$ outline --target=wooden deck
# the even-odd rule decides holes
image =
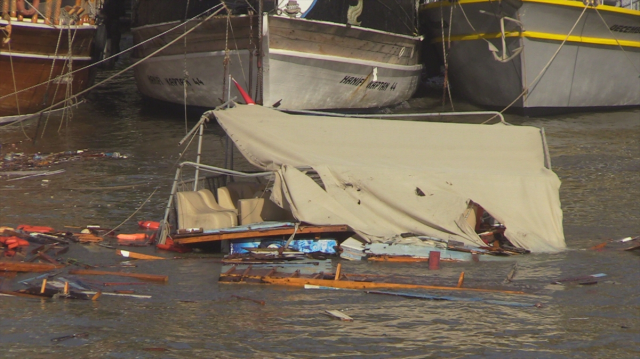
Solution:
[[[345,225],[336,225],[320,226],[307,225],[303,226],[299,226],[297,230],[293,227],[263,229],[257,230],[249,230],[241,232],[217,233],[213,234],[181,235],[172,235],[174,242],[178,244],[189,244],[229,240],[271,237],[292,235],[295,230],[296,235],[311,234],[319,234],[342,233],[350,232],[349,228]]]

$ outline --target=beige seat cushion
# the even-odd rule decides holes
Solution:
[[[232,227],[237,225],[237,216],[235,211],[226,209],[220,206],[215,200],[212,193],[206,189],[195,192],[178,192],[176,195],[176,202],[178,225],[178,229],[193,228],[203,228],[203,230],[215,229]]]
[[[238,201],[238,216],[240,220],[240,225],[244,225],[268,221],[290,221],[294,219],[290,212],[284,210],[268,199],[262,198],[252,198],[250,199],[242,199]]]
[[[230,182],[224,187],[217,188],[218,201],[221,206],[227,209],[231,209],[238,210],[238,200],[261,197],[265,188],[265,185],[249,182]]]

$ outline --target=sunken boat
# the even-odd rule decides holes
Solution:
[[[487,0],[467,0],[455,1],[438,0],[425,2],[420,8],[420,22],[434,49],[439,52],[441,64],[446,65],[451,91],[479,105],[500,109],[510,106],[522,113],[529,115],[600,109],[613,109],[640,105],[640,2],[633,0],[612,1],[524,0],[493,1]]]
[[[204,122],[214,117],[229,137],[225,163],[221,167],[186,161],[179,165],[160,228],[159,243],[189,246],[218,243],[232,255],[256,248],[293,249],[299,252],[335,253],[333,247],[347,241],[374,244],[385,244],[385,248],[368,248],[372,255],[400,255],[404,245],[421,246],[427,251],[441,251],[444,259],[462,259],[449,252],[510,255],[531,252],[555,252],[565,248],[559,192],[560,181],[552,170],[543,129],[526,126],[512,126],[503,121],[494,125],[401,121],[392,115],[348,115],[331,113],[320,115],[295,114],[255,105],[235,105],[231,100],[233,107],[206,112],[197,126],[182,141],[188,140],[200,125],[200,144]],[[242,172],[228,169],[235,147],[256,170]],[[418,253],[415,247],[406,253]],[[353,258],[366,255],[360,251]]]
[[[133,34],[135,43],[140,45],[133,56],[144,61],[134,69],[138,90],[146,97],[176,104],[212,108],[227,100],[226,94],[230,86],[230,77],[242,85],[256,102],[265,106],[293,109],[362,109],[393,105],[409,99],[417,88],[422,67],[419,56],[422,37],[418,36],[416,3],[412,0],[350,1],[318,1],[306,0],[282,2],[268,1],[210,1],[140,0],[137,6]],[[231,97],[240,95],[233,86]]]

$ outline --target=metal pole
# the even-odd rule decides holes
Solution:
[[[226,143],[226,158],[227,158],[225,167],[232,170],[233,168],[233,142],[229,136],[227,134]],[[230,98],[231,94],[231,75],[229,75],[228,80],[227,98]],[[229,178],[232,180],[232,177]]]
[[[202,121],[200,125],[199,137],[198,142],[198,147],[196,161],[197,164],[201,164],[200,163],[202,148],[203,133],[204,125],[204,121]],[[196,167],[195,174],[193,190],[196,191],[198,187],[199,173],[199,167]]]
[[[166,239],[168,234],[167,232],[169,227],[168,219],[171,207],[173,202],[173,198],[177,191],[177,187],[180,176],[183,166],[184,165],[180,164],[177,169],[169,199],[166,207],[164,217],[160,224],[160,232],[158,240],[158,244],[165,244]]]

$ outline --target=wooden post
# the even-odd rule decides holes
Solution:
[[[458,288],[462,288],[463,287],[464,277],[464,272],[461,272],[461,274],[459,278],[457,286]]]
[[[2,10],[2,18],[4,19],[9,16],[9,0],[3,0],[2,5],[3,3]]]
[[[337,266],[334,280],[337,281],[341,280],[340,279],[341,273],[341,263],[338,263]]]
[[[54,9],[54,13],[53,22],[55,25],[59,25],[60,21],[61,4],[61,0],[55,0]]]
[[[430,251],[429,254],[429,262],[428,260],[430,270],[436,270],[440,269],[439,265],[440,259],[440,252],[438,251]]]
[[[40,293],[45,293],[46,286],[47,280],[46,278],[44,279],[43,280]]]
[[[7,1],[11,1],[10,5],[10,17],[17,17],[17,0],[5,0]]]
[[[65,282],[64,287],[64,292],[62,293],[66,294],[64,295],[69,294],[69,282]]]
[[[53,7],[53,0],[46,0],[45,5],[45,19],[44,17],[45,24],[51,24],[51,18]]]

